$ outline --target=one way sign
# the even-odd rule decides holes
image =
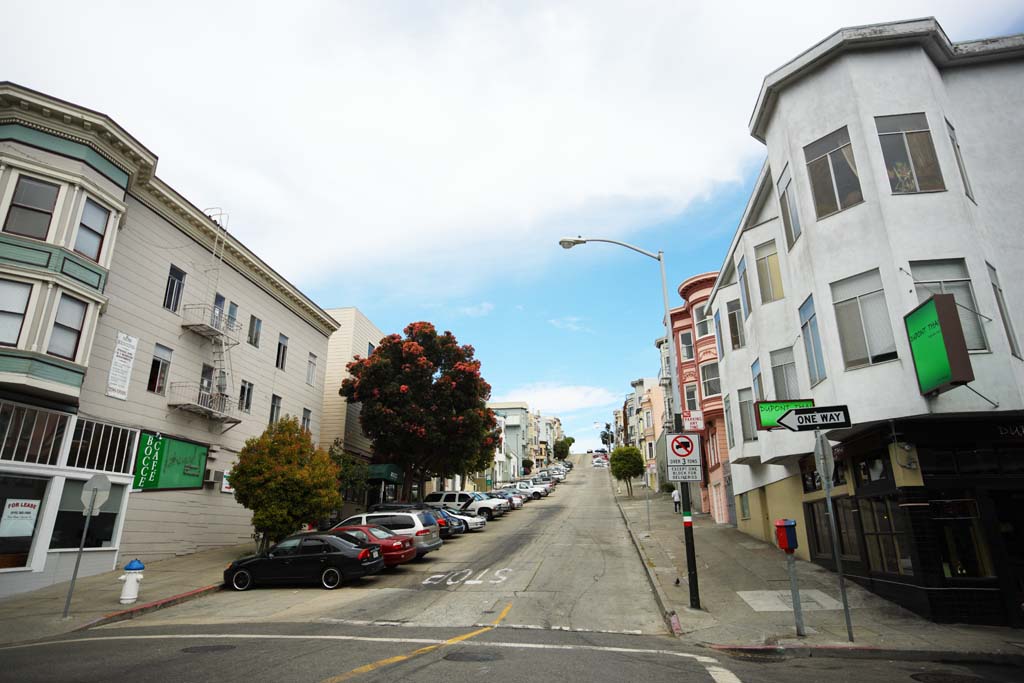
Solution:
[[[809,408],[793,409],[788,411],[778,419],[778,424],[794,432],[848,427],[852,426],[847,405],[839,405],[837,406],[824,406]]]

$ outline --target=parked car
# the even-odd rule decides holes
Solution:
[[[479,531],[485,529],[487,522],[485,518],[468,511],[445,507],[443,510],[452,516],[459,519],[465,523],[468,531]]]
[[[467,531],[467,526],[459,519],[452,516],[442,508],[434,508],[432,510],[438,523],[440,532],[442,539],[451,538],[462,534]]]
[[[375,545],[381,550],[385,567],[391,567],[406,563],[416,558],[417,553],[412,536],[396,533],[384,527],[376,525],[355,526],[337,527],[331,533],[336,535],[343,533],[353,537],[362,542]]]
[[[491,497],[497,497],[508,501],[513,510],[522,508],[526,499],[523,495],[506,490],[495,490],[486,493]]]
[[[423,500],[428,506],[437,508],[445,506],[449,506],[458,509],[464,509],[479,514],[489,521],[504,513],[504,508],[499,506],[496,501],[489,502],[494,499],[478,499],[469,492],[463,491],[440,491],[427,494]]]
[[[236,590],[244,591],[255,585],[282,583],[317,582],[324,588],[330,590],[338,587],[343,581],[378,573],[384,568],[384,557],[376,545],[361,542],[353,536],[315,533],[291,535],[273,546],[265,553],[246,557],[230,563],[224,572],[224,584]]]
[[[603,459],[595,459],[592,463],[592,467],[599,468],[608,468],[609,466],[608,461]]]
[[[560,470],[549,469],[539,470],[538,474],[542,477],[548,477],[555,480],[559,482],[563,481],[566,477],[564,471]]]
[[[493,504],[501,515],[512,510],[512,506],[510,502],[503,498],[499,498],[480,492],[472,492],[473,498],[486,504]]]
[[[562,463],[564,467],[571,471],[574,467],[574,464],[570,461],[565,459]]]
[[[502,485],[503,489],[517,492],[527,497],[531,500],[537,500],[549,494],[545,488],[533,485],[530,481],[518,481]]]
[[[443,544],[436,519],[431,510],[421,510],[369,512],[352,516],[338,524],[335,528],[345,526],[361,526],[369,524],[378,525],[398,533],[412,536],[417,552],[417,556],[421,557],[440,548]]]

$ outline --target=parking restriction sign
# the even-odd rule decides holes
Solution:
[[[700,444],[700,438],[698,434],[668,434],[667,473],[667,481],[698,481],[702,480],[700,464],[701,457]]]

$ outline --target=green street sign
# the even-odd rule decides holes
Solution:
[[[203,486],[208,450],[207,446],[164,436],[157,433],[143,431],[140,435],[136,457],[133,489],[141,490],[197,489]]]
[[[972,381],[974,376],[953,294],[939,294],[933,296],[907,314],[904,320],[921,395],[934,395]]]
[[[796,400],[770,401],[756,401],[754,405],[756,429],[764,431],[782,428],[778,421],[787,411],[814,407],[814,399],[798,399]]]

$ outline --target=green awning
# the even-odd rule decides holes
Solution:
[[[403,472],[397,465],[389,464],[375,464],[368,467],[368,480],[374,481],[378,481],[382,480],[389,483],[403,483]]]

